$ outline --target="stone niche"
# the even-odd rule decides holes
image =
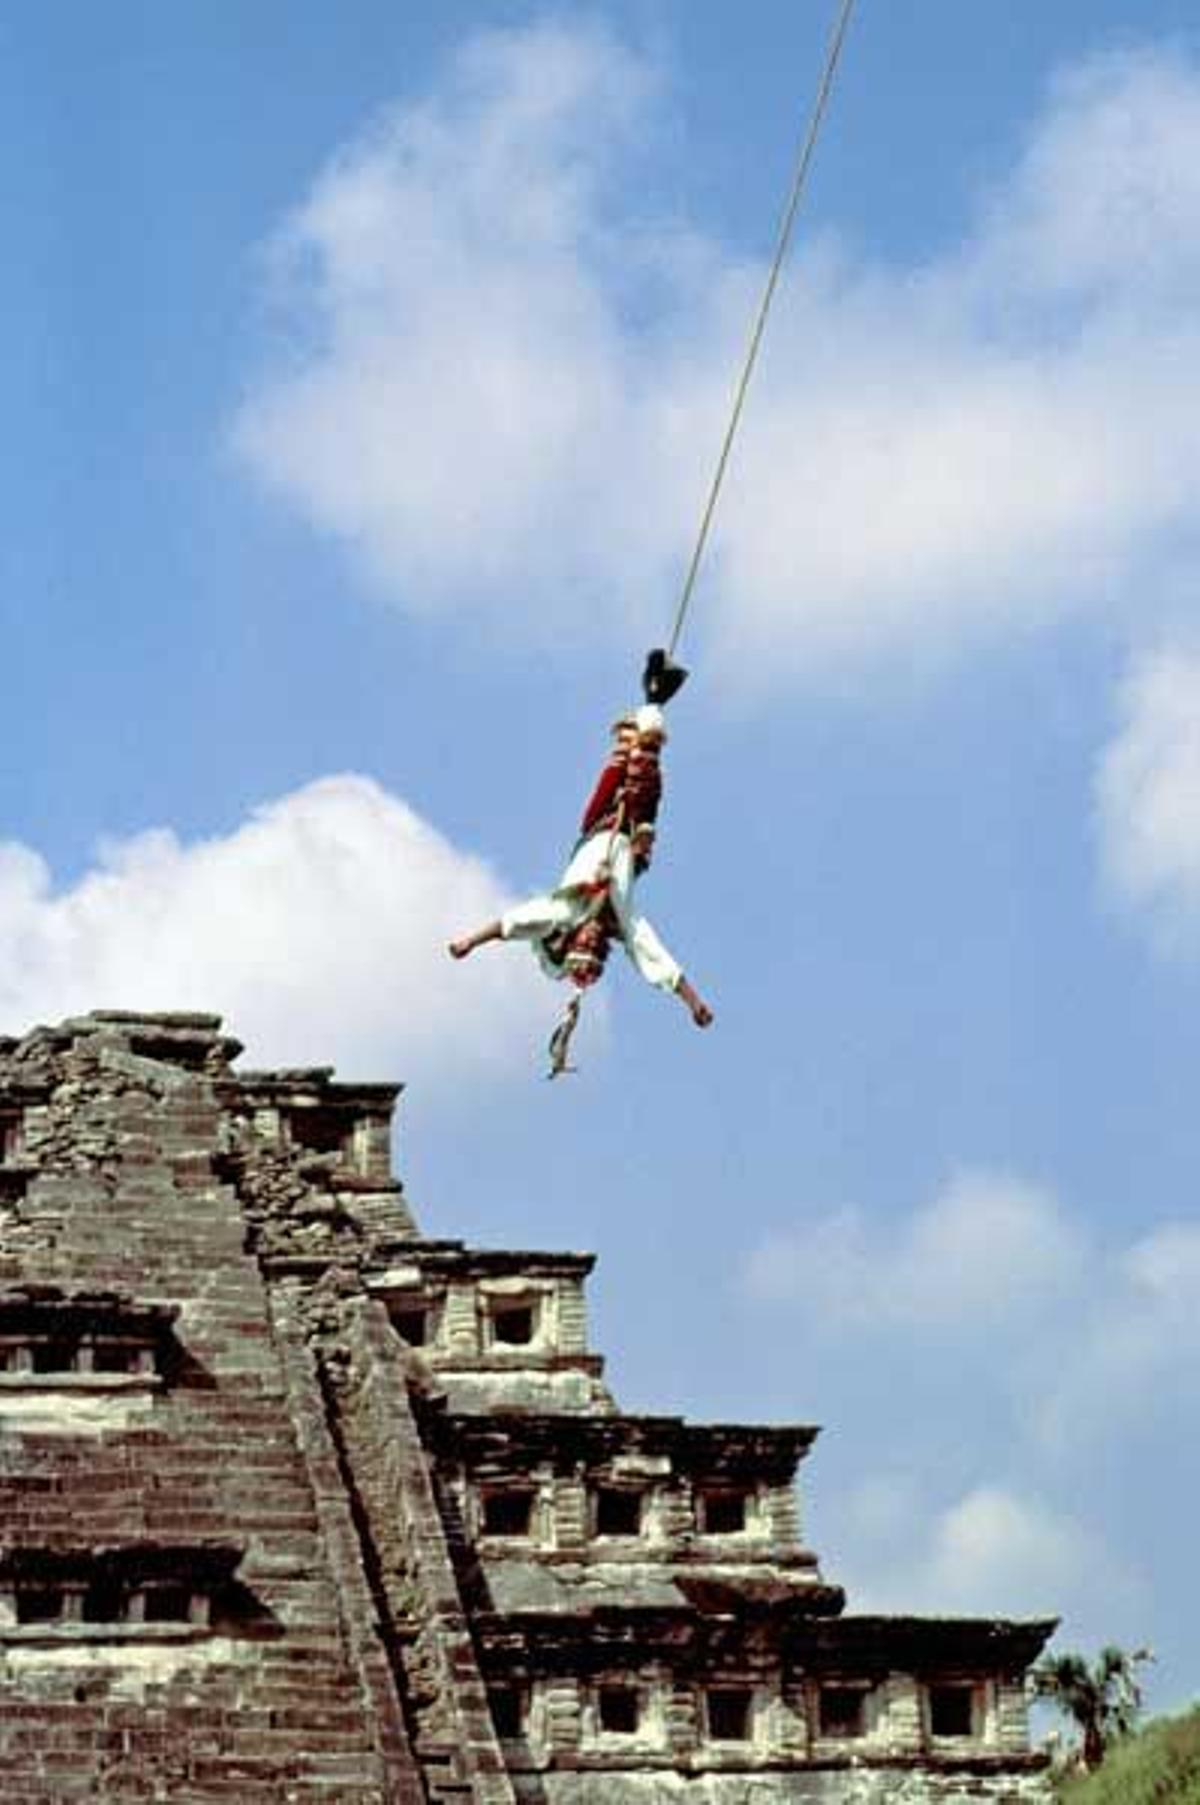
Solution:
[[[392,1112],[400,1086],[393,1084],[345,1084],[332,1082],[332,1068],[318,1067],[272,1073],[246,1072],[227,1086],[230,1105],[263,1142],[305,1156],[327,1159],[341,1187],[370,1189],[392,1187],[391,1158]]]
[[[247,1615],[233,1576],[242,1556],[239,1549],[217,1545],[134,1544],[121,1547],[78,1549],[23,1547],[0,1556],[0,1642],[178,1638],[208,1634],[217,1622],[225,1634]]]
[[[140,1304],[113,1293],[67,1294],[54,1288],[31,1288],[0,1295],[0,1391],[55,1388],[99,1390],[154,1386],[169,1378],[178,1365],[181,1351],[173,1333],[179,1307],[167,1304]]]

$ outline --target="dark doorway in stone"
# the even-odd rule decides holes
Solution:
[[[746,1527],[747,1507],[746,1492],[729,1489],[700,1493],[700,1529],[703,1534],[735,1534],[744,1532]]]
[[[863,1735],[865,1726],[865,1692],[862,1687],[839,1685],[826,1685],[821,1688],[819,1698],[819,1732],[824,1737],[851,1738]]]
[[[487,1535],[511,1537],[528,1537],[531,1527],[534,1497],[533,1491],[512,1489],[485,1493],[483,1500],[483,1532]]]
[[[968,1683],[949,1683],[929,1686],[929,1718],[931,1734],[936,1737],[970,1737],[974,1732],[974,1688]]]
[[[607,1733],[625,1734],[629,1735],[637,1733],[640,1720],[640,1698],[636,1689],[630,1686],[615,1685],[600,1687],[598,1699],[598,1716],[600,1728]]]
[[[529,1344],[534,1340],[535,1318],[533,1307],[529,1304],[496,1306],[491,1314],[492,1337],[494,1342],[506,1345],[520,1346]]]
[[[636,1537],[640,1535],[642,1524],[642,1494],[636,1490],[625,1488],[606,1488],[597,1489],[595,1503],[595,1534],[604,1537]]]
[[[709,1739],[719,1741],[746,1741],[750,1738],[752,1694],[749,1688],[735,1687],[717,1687],[708,1689],[706,1696],[706,1710]]]

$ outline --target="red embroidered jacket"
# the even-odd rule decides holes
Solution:
[[[659,744],[646,744],[639,740],[630,747],[614,749],[605,765],[584,811],[581,824],[582,838],[619,825],[622,830],[631,831],[636,827],[655,824],[661,799],[662,785]]]

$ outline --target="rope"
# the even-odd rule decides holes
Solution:
[[[683,628],[763,334],[767,318],[786,254],[838,65],[855,0],[842,0],[828,43],[824,67],[801,148],[778,235],[774,258],[764,291],[735,394],[734,403],[708,496],[668,645],[668,657],[673,657]]]

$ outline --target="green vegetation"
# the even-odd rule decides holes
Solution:
[[[1072,1720],[1080,1734],[1080,1750],[1084,1768],[1090,1773],[1099,1767],[1111,1744],[1133,1732],[1143,1699],[1137,1677],[1139,1667],[1154,1658],[1147,1648],[1129,1652],[1111,1644],[1103,1649],[1093,1664],[1075,1652],[1049,1655],[1033,1669],[1032,1676],[1037,1694],[1055,1705]]]
[[[1200,1805],[1200,1705],[1182,1716],[1155,1720],[1143,1730],[1116,1743],[1096,1772],[1059,1783],[1060,1805]]]

